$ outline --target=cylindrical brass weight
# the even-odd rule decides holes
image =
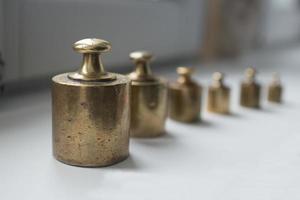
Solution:
[[[182,122],[188,122],[186,123],[198,121],[200,119],[201,99],[202,87],[193,80],[192,81],[191,74],[195,71],[191,68],[185,67],[178,67],[177,70],[179,77],[175,83],[170,84],[169,89],[169,117],[174,120]]]
[[[241,106],[252,108],[259,108],[260,106],[260,92],[261,88],[259,84],[255,82],[256,70],[253,68],[248,68],[245,73],[245,79],[242,83],[241,85],[240,102]]]
[[[67,73],[55,76],[52,80],[52,100],[53,122],[53,153],[56,159],[64,163],[71,165],[87,167],[98,167],[111,165],[123,160],[129,156],[129,144],[130,112],[129,108],[130,94],[130,81],[127,76],[113,73],[105,72],[100,59],[99,54],[110,50],[110,44],[104,40],[96,39],[84,39],[74,44],[74,50],[84,54],[83,63],[80,70],[74,73]]]
[[[223,74],[219,72],[215,72],[213,75],[213,81],[211,85],[208,90],[207,109],[210,112],[222,114],[229,114],[230,112],[230,88],[225,85],[224,84],[224,76]]]
[[[131,81],[131,126],[130,135],[133,137],[156,137],[165,134],[165,125],[167,114],[168,101],[168,97],[167,82],[160,78],[154,77],[149,66],[149,62],[153,56],[150,53],[141,51],[130,53],[130,58],[134,61],[135,65],[135,71],[129,74]]]
[[[268,101],[270,102],[277,103],[281,103],[282,101],[282,87],[280,79],[278,74],[276,73],[273,74],[273,79],[268,88]]]

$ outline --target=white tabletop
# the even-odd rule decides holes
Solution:
[[[131,157],[125,161],[111,167],[101,168],[82,168],[65,165],[55,160],[51,153],[51,115],[50,90],[31,93],[24,93],[14,97],[0,97],[0,199],[7,200],[32,200],[36,199],[51,200],[57,199],[90,200],[94,199],[115,200],[125,199],[132,200],[151,200],[156,199],[173,200],[192,199],[215,200],[287,200],[300,199],[300,95],[299,84],[300,48],[293,48],[280,51],[262,52],[248,56],[234,62],[222,62],[211,67],[201,68],[196,76],[203,85],[208,86],[211,72],[218,68],[227,73],[227,84],[232,87],[232,116],[223,116],[211,114],[204,111],[202,115],[204,123],[200,124],[184,124],[171,121],[167,123],[167,135],[163,137],[154,139],[132,139],[130,147]],[[285,88],[285,103],[281,105],[273,105],[266,102],[264,97],[262,110],[254,110],[241,108],[238,104],[238,86],[245,66],[252,64],[258,66],[260,73],[258,77],[261,83],[266,83],[270,80],[271,72],[275,69],[281,73]],[[164,71],[166,77],[174,77],[174,72]]]

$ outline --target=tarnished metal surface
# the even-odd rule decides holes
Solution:
[[[223,114],[229,114],[230,112],[230,88],[225,85],[224,84],[224,75],[221,73],[217,72],[213,74],[213,81],[210,87],[209,86],[207,105],[207,110],[210,112],[218,113]]]
[[[200,118],[201,99],[202,87],[195,82],[191,77],[193,70],[192,68],[182,67],[178,67],[177,70],[179,77],[175,83],[170,84],[169,89],[169,117],[174,120],[184,122],[191,122],[198,121]]]
[[[254,108],[259,108],[260,106],[260,96],[261,86],[256,82],[255,78],[256,74],[256,70],[253,68],[248,68],[245,73],[245,78],[241,85],[240,100],[240,105],[245,107]]]
[[[274,73],[273,75],[273,79],[270,84],[268,88],[268,101],[276,103],[281,103],[282,101],[282,92],[283,90],[279,76],[277,73]]]
[[[53,154],[58,160],[70,165],[94,167],[114,164],[128,157],[129,153],[130,102],[130,79],[126,76],[105,72],[101,62],[96,59],[102,51],[98,46],[103,44],[101,40],[88,39],[82,47],[84,48],[88,47],[93,50],[92,55],[85,55],[81,69],[76,73],[67,73],[55,76],[52,80],[52,99],[53,121]],[[84,54],[90,54],[90,52],[84,52]],[[79,77],[83,77],[82,81]],[[107,77],[114,77],[109,79]]]
[[[134,52],[129,55],[135,64],[135,71],[130,74],[129,76],[132,81],[131,86],[131,128],[130,135],[134,137],[156,137],[165,134],[165,124],[167,115],[168,101],[168,95],[167,82],[164,80],[156,77],[152,74],[149,66],[149,62],[152,56],[149,52]]]

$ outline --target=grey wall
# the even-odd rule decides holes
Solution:
[[[203,0],[166,0],[162,1],[142,0],[1,0],[5,3],[1,6],[4,11],[4,56],[6,63],[6,82],[22,79],[28,79],[39,76],[67,71],[74,71],[80,63],[81,56],[72,51],[71,46],[78,39],[89,37],[99,37],[110,41],[113,47],[112,52],[103,56],[105,65],[109,68],[131,65],[127,56],[131,51],[143,49],[153,51],[157,58],[163,60],[172,59],[196,54],[201,45],[203,12]]]
[[[300,13],[299,0],[266,0],[264,6],[264,19],[263,34],[265,41],[265,45],[276,45],[276,44],[280,45],[286,43],[290,43],[300,41]]]
[[[4,21],[3,17],[4,19],[3,6],[3,0],[0,0],[0,52],[4,51],[3,50],[3,26]]]

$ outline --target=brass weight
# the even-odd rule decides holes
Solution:
[[[209,88],[208,93],[207,106],[207,110],[210,112],[222,114],[229,114],[230,112],[230,88],[225,85],[224,82],[224,76],[223,74],[219,72],[215,72],[212,77],[213,80],[211,85]]]
[[[272,80],[268,88],[268,101],[270,102],[277,103],[281,103],[282,101],[282,87],[279,75],[276,73],[274,73],[272,79]]]
[[[177,72],[179,76],[175,83],[170,84],[169,89],[169,117],[174,120],[182,122],[191,122],[198,121],[200,118],[201,101],[202,87],[195,82],[190,75],[195,71],[191,68],[185,67],[178,67]]]
[[[133,137],[155,137],[163,135],[165,132],[165,125],[167,114],[168,93],[166,81],[153,75],[150,68],[149,63],[153,56],[149,52],[139,51],[130,53],[130,59],[134,62],[135,66],[135,71],[134,71],[128,75],[131,80],[131,128],[130,135]]]
[[[259,108],[260,106],[260,96],[261,86],[256,82],[255,78],[256,74],[256,70],[253,68],[247,68],[245,72],[245,78],[242,83],[241,86],[240,98],[240,102],[241,106],[252,108]]]
[[[84,39],[77,42],[73,45],[73,49],[78,52],[83,54],[83,62],[78,72],[70,73],[66,73],[55,76],[52,80],[52,105],[53,127],[53,153],[56,159],[66,164],[85,167],[98,167],[111,165],[123,160],[129,156],[129,144],[130,112],[129,108],[130,94],[130,79],[126,76],[105,71],[99,56],[102,52],[108,52],[111,48],[110,44],[106,41],[99,39]]]

